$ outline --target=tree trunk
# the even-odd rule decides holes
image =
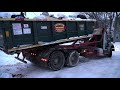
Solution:
[[[118,16],[119,16],[116,11],[116,14],[114,22],[114,27],[113,25],[114,31],[114,35],[113,41],[115,42],[116,41],[116,37],[115,36],[116,36],[116,32],[118,28],[117,26],[118,22]]]

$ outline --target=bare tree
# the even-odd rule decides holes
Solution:
[[[120,19],[120,12],[84,12],[90,16],[90,18],[96,19],[99,27],[103,27],[108,29],[109,31],[110,38],[111,36],[113,38],[113,42],[115,42],[115,36],[117,32],[118,32],[120,28],[119,29],[120,24],[119,26],[120,22],[119,23]]]
[[[120,16],[120,12],[115,12],[115,17],[114,17],[112,26],[113,28],[113,42],[115,42],[115,36],[118,30],[119,30],[119,26]]]
[[[108,26],[107,21],[108,23],[108,16],[106,12],[85,12],[86,14],[90,16],[91,19],[96,19],[97,21],[98,27],[102,27],[107,28]]]
[[[110,32],[112,30],[113,30],[114,19],[115,17],[115,12],[106,12],[106,13],[108,16],[109,21],[108,24]]]

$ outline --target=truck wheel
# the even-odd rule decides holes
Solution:
[[[108,57],[112,57],[112,48],[109,49],[111,50],[109,50],[107,55]]]
[[[65,58],[64,54],[60,51],[55,51],[50,55],[48,64],[49,68],[55,71],[59,70],[64,66],[65,62]]]
[[[67,61],[67,66],[71,67],[76,66],[79,62],[79,53],[76,51],[71,51],[68,56]]]

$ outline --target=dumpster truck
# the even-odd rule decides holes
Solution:
[[[47,67],[52,70],[59,70],[65,66],[72,67],[76,66],[78,64],[79,60],[79,56],[89,57],[94,56],[100,56],[102,55],[110,57],[112,56],[112,51],[114,51],[114,46],[111,42],[111,39],[108,32],[103,28],[96,28],[96,20],[92,19],[69,20],[64,20],[47,18],[46,20],[26,19],[24,18],[20,19],[12,18],[8,19],[2,18],[0,20],[0,49],[6,53],[9,54],[17,54],[16,59],[24,63],[27,63],[27,60],[35,64],[37,64],[42,66]],[[23,57],[22,59],[18,57],[22,52]]]

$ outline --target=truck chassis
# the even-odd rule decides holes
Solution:
[[[16,50],[17,56],[15,58],[25,63],[28,63],[25,60],[25,59],[35,64],[39,64],[39,65],[47,67],[51,69],[52,70],[59,70],[65,66],[72,67],[76,66],[78,64],[79,60],[79,56],[90,57],[92,57],[104,55],[110,57],[112,56],[112,51],[114,51],[114,47],[109,38],[104,39],[106,31],[104,30],[106,29],[102,29],[102,33],[100,35],[96,35],[94,34],[90,37],[86,37],[80,38],[73,40],[72,40],[66,42],[56,43],[48,45],[41,46],[30,48],[18,50]],[[23,59],[20,59],[19,56],[22,51]],[[70,42],[72,44],[64,44]],[[105,40],[108,43],[104,43]],[[103,52],[102,53],[102,54],[99,53]],[[107,34],[106,35],[107,37]]]

